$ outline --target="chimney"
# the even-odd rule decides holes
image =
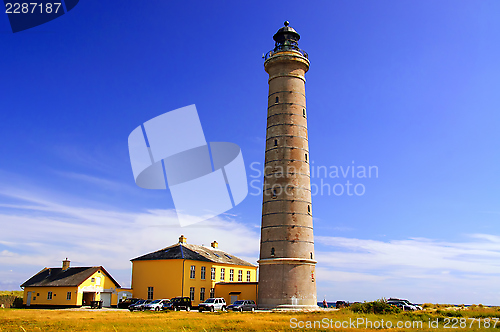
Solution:
[[[68,258],[67,258],[61,262],[63,263],[62,266],[62,270],[64,271],[70,268],[70,260],[69,262]]]
[[[179,238],[179,243],[187,243],[187,239],[188,238],[184,237],[184,235],[181,235]]]
[[[211,247],[214,248],[218,248],[218,244],[217,241],[213,241],[211,244]]]

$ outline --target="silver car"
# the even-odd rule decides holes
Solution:
[[[388,304],[396,305],[397,306],[405,311],[411,310],[410,311],[422,310],[422,307],[412,303],[405,299],[391,298],[390,297],[387,301]]]
[[[252,312],[256,310],[257,306],[253,300],[237,300],[232,304],[227,307],[228,310],[238,311],[242,312],[243,311],[252,311]]]
[[[198,307],[199,312],[206,311],[211,311],[211,312],[219,310],[225,311],[226,309],[226,303],[224,298],[209,298],[204,302],[199,304]]]
[[[164,302],[165,303],[167,303],[171,300],[167,299],[158,299],[144,305],[144,309],[143,310],[159,311],[162,310]]]

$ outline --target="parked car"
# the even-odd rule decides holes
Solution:
[[[144,310],[144,306],[152,301],[150,300],[140,300],[135,303],[129,306],[129,310],[132,311],[137,311]]]
[[[157,299],[143,306],[144,310],[159,311],[163,309],[163,304],[166,303],[167,303],[171,300],[167,299]]]
[[[188,297],[175,297],[168,302],[163,304],[163,310],[170,310],[177,311],[183,309],[187,311],[190,311],[192,307],[192,303],[190,298]]]
[[[404,301],[399,299],[395,299],[391,298],[392,299],[387,300],[387,304],[394,305],[399,308],[405,311],[413,311],[418,310],[417,307]]]
[[[250,311],[254,312],[257,307],[257,306],[253,300],[237,300],[232,304],[228,306],[227,305],[227,310],[240,311],[240,312],[245,311]]]
[[[391,296],[391,298],[387,300],[387,302],[392,301],[398,301],[404,303],[402,304],[407,306],[413,310],[422,310],[422,307],[405,299],[401,299],[393,298]]]
[[[400,301],[410,306],[416,307],[415,308],[415,310],[422,310],[424,309],[420,306],[416,304],[412,303],[405,299],[400,299]]]
[[[126,298],[128,299],[124,299],[120,300],[118,304],[117,305],[118,308],[127,309],[128,309],[130,305],[134,304],[141,299],[137,298]]]
[[[211,312],[219,310],[225,311],[226,309],[226,303],[224,298],[209,298],[204,302],[199,304],[198,307],[199,312],[205,311],[211,311]]]

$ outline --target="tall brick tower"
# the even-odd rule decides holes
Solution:
[[[285,22],[273,37],[275,41],[275,48],[266,54],[264,66],[269,76],[269,86],[267,128],[264,175],[263,201],[259,271],[258,304],[260,308],[293,308],[297,309],[317,307],[312,212],[310,181],[306,102],[305,93],[305,74],[309,68],[308,54],[298,47],[299,34]]]

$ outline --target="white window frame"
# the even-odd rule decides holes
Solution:
[[[200,289],[200,302],[203,302],[205,299],[205,289],[206,288],[202,287]]]
[[[190,287],[190,297],[191,301],[194,301],[195,291],[195,287]]]
[[[150,286],[148,288],[147,294],[148,298],[146,299],[150,300],[153,300],[154,298],[154,287]]]

